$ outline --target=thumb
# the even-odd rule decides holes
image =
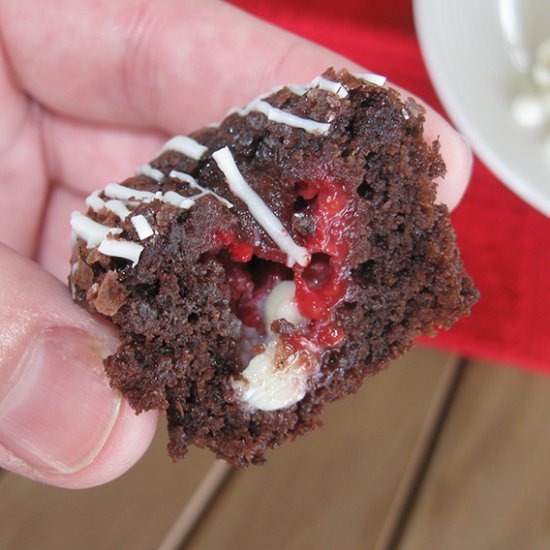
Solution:
[[[125,400],[110,388],[103,372],[102,359],[115,350],[118,343],[111,328],[95,319],[73,303],[66,288],[36,265],[8,248],[0,245],[0,405],[0,466],[29,478],[60,486],[77,488],[98,485],[119,476],[134,464],[146,450],[153,436],[158,415],[153,412],[136,416]]]

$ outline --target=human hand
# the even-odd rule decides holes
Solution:
[[[152,439],[158,416],[154,411],[136,416],[125,401],[109,387],[102,370],[102,357],[117,348],[115,331],[74,304],[66,287],[47,272],[66,280],[69,256],[68,223],[70,211],[81,208],[85,196],[108,181],[122,179],[151,158],[170,134],[189,132],[222,117],[229,107],[241,105],[276,84],[308,81],[329,66],[363,70],[335,54],[265,24],[228,5],[212,0],[166,0],[162,2],[139,0],[72,2],[68,0],[12,2],[0,0],[0,95],[3,104],[0,119],[0,179],[4,191],[0,203],[0,237],[9,247],[0,245],[0,466],[31,478],[63,487],[95,486],[121,475],[140,458]],[[439,137],[449,173],[439,186],[439,199],[453,207],[458,203],[469,178],[472,157],[462,138],[439,116],[428,109],[426,131],[429,140]]]

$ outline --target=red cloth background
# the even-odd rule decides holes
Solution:
[[[452,215],[453,222],[466,266],[481,293],[481,298],[469,318],[462,320],[449,332],[443,332],[428,343],[470,357],[501,361],[550,374],[550,220],[524,203],[499,182],[480,161],[476,161],[471,183],[462,203]],[[443,113],[424,66],[414,32],[411,0],[289,0],[233,0],[234,4],[264,19],[340,53],[415,93]]]

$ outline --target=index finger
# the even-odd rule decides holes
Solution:
[[[243,105],[253,97],[277,84],[308,81],[329,66],[359,70],[358,66],[339,55],[259,20],[227,4],[213,0],[207,1],[196,0],[152,2],[145,0],[129,0],[76,3],[69,0],[57,0],[54,11],[51,3],[30,0],[23,3],[3,1],[0,5],[0,19],[7,51],[20,82],[29,93],[50,109],[68,116],[103,122],[154,127],[173,133],[184,133],[221,118],[229,107]],[[428,108],[426,120],[427,136],[440,138],[442,149],[449,171],[441,190],[446,202],[453,207],[465,190],[472,157],[462,140],[443,119]]]
[[[289,33],[276,28],[222,2],[193,0],[153,2],[144,0],[101,1],[78,3],[67,0],[55,0],[55,9],[37,0],[22,3],[2,2],[0,13],[7,51],[19,80],[28,92],[54,111],[76,117],[112,123],[154,125],[173,132],[191,129],[224,115],[228,106],[239,105],[276,84],[312,77],[330,65],[351,65],[344,58]]]

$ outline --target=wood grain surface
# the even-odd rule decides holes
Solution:
[[[514,369],[479,363],[471,363],[465,372],[447,421],[399,546],[399,550],[445,549],[450,550],[544,550],[550,548],[550,377],[537,376]]]
[[[166,440],[164,430],[160,430],[152,446],[142,461],[122,478],[101,487],[79,491],[62,489],[38,484],[11,474],[3,474],[0,478],[0,550],[70,550],[74,549],[93,550],[148,550],[157,548],[214,461],[208,452],[194,449],[183,463],[173,464],[165,451]]]
[[[537,376],[511,368],[461,360],[448,354],[418,348],[391,366],[389,370],[367,381],[360,394],[326,408],[324,428],[270,453],[268,465],[235,471],[203,451],[194,449],[186,460],[174,466],[166,455],[163,429],[144,459],[121,479],[102,487],[81,491],[69,491],[41,485],[7,473],[0,473],[0,550],[108,550],[208,550],[212,548],[247,550],[295,549],[440,550],[544,550],[550,547],[550,377]]]
[[[347,548],[374,548],[382,528],[396,496],[417,442],[447,369],[455,362],[454,358],[433,352],[417,350],[398,361],[387,371],[365,382],[365,386],[357,395],[329,406],[324,417],[325,425],[323,429],[271,453],[267,466],[239,472],[232,477],[186,547],[193,550],[208,548],[270,549]]]

